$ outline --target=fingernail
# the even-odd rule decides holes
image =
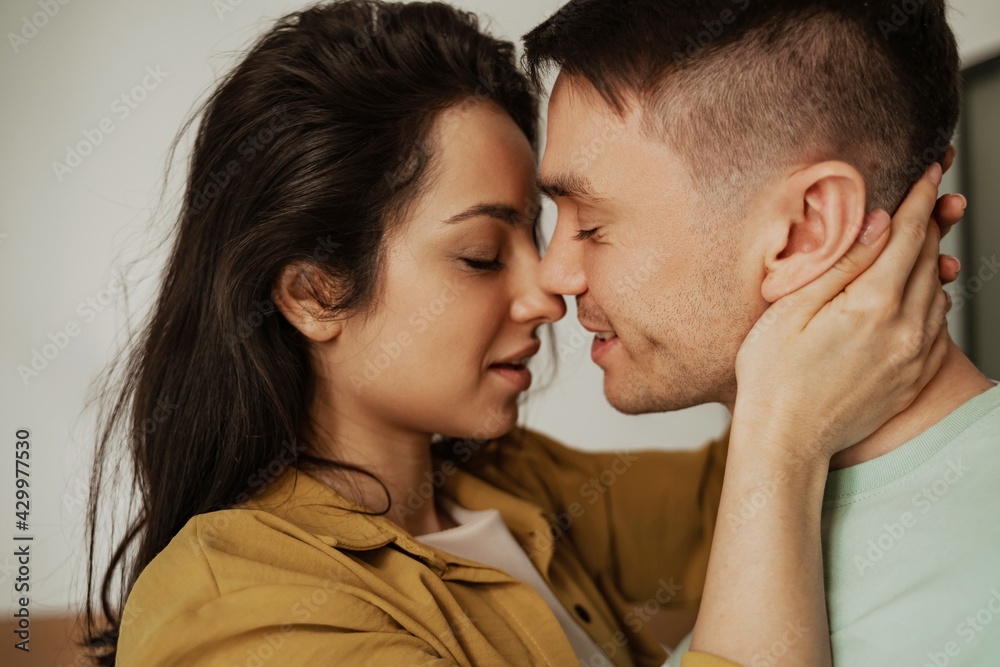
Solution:
[[[942,174],[943,174],[941,165],[937,161],[931,165],[929,171],[929,175],[932,181],[936,185],[940,185],[942,178]]]
[[[875,209],[867,214],[863,224],[859,240],[863,244],[867,246],[874,245],[877,240],[884,234],[889,227],[890,218],[884,210],[880,209]]]
[[[968,202],[965,196],[961,194],[954,195],[960,199],[960,207],[963,211],[967,208]]]
[[[962,265],[960,260],[954,257],[950,257],[950,258],[954,264],[955,268],[955,273],[960,273]]]

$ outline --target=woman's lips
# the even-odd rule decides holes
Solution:
[[[523,364],[502,363],[490,365],[489,369],[512,384],[516,388],[520,391],[526,391],[530,386],[532,379],[531,371]]]

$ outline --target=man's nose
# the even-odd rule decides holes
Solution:
[[[550,243],[542,258],[539,270],[539,279],[542,289],[553,294],[570,295],[579,295],[586,291],[586,282],[582,264],[582,245],[569,237],[571,233],[565,225],[557,225]]]

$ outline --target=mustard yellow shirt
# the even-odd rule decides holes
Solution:
[[[580,663],[551,609],[531,586],[494,567],[452,555],[422,543],[386,517],[373,516],[309,474],[289,467],[243,505],[194,516],[141,573],[126,600],[118,646],[118,667],[351,666],[574,666]],[[432,486],[471,510],[495,508],[553,591],[616,667],[659,667],[667,656],[646,625],[652,609],[694,607],[700,600],[721,490],[729,432],[696,451],[631,450],[618,452],[587,452],[570,448],[541,433],[519,429],[496,440],[464,443],[449,453],[435,448],[434,477],[412,494],[408,503],[430,502]],[[697,652],[684,655],[683,667],[732,667],[733,663]]]

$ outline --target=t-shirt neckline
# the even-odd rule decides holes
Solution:
[[[901,478],[917,468],[939,452],[969,427],[990,412],[1000,406],[1000,383],[967,401],[919,435],[887,453],[874,459],[829,473],[824,494],[824,506],[839,504],[845,500],[863,495]]]

